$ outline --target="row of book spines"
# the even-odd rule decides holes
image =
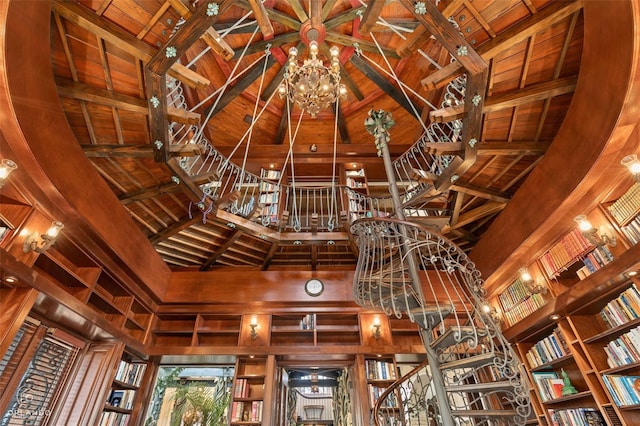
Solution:
[[[277,170],[265,170],[263,169],[261,174],[263,178],[270,179],[276,179],[280,178],[281,174],[281,172]]]
[[[622,406],[640,404],[640,396],[636,388],[636,383],[640,382],[640,376],[607,375],[603,375],[602,377],[605,384],[614,401],[617,406]]]
[[[130,414],[126,413],[120,413],[108,411],[104,411],[101,416],[99,426],[127,426],[130,418]]]
[[[638,215],[629,223],[625,226],[622,226],[621,229],[630,242],[634,245],[640,243],[640,215]]]
[[[236,381],[234,389],[234,397],[237,398],[246,398],[249,396],[249,392],[250,388],[249,387],[248,380],[243,378],[237,378]]]
[[[394,366],[392,361],[388,362],[384,361],[372,360],[366,360],[365,365],[367,378],[370,380],[396,380],[396,375],[394,370]]]
[[[517,305],[513,307],[508,311],[503,312],[504,317],[506,321],[510,326],[520,321],[528,316],[537,310],[545,304],[544,300],[540,294],[534,294]]]
[[[254,401],[245,403],[245,401],[236,401],[232,403],[231,412],[231,421],[237,422],[242,421],[260,422],[262,419],[263,401]]]
[[[606,424],[602,416],[598,410],[594,408],[571,408],[558,410],[550,409],[548,410],[549,416],[552,420],[552,426],[605,426]]]
[[[146,367],[146,364],[142,363],[130,363],[121,359],[115,376],[115,380],[134,386],[139,387],[141,383]]]
[[[129,409],[133,408],[133,403],[135,398],[136,392],[135,390],[112,390],[109,395],[107,402],[109,405],[125,409]]]
[[[500,301],[504,311],[510,310],[511,308],[519,303],[528,297],[529,293],[524,284],[519,277],[506,289],[499,296]]]
[[[359,180],[356,180],[350,177],[346,177],[346,185],[351,188],[365,188],[367,187],[367,183]]]
[[[386,388],[369,385],[369,391],[370,405],[372,408],[377,401],[386,390]],[[397,407],[397,398],[393,392],[388,395],[382,406],[385,407]]]
[[[532,368],[538,367],[556,359],[569,355],[569,349],[565,339],[559,329],[555,329],[552,334],[543,339],[538,342],[527,352],[526,356],[529,363]]]
[[[616,221],[620,224],[625,222],[640,212],[640,183],[635,183],[632,187],[615,202],[607,208]]]
[[[576,259],[585,251],[593,246],[588,241],[576,228],[561,238],[561,240],[548,250],[540,259],[542,266],[549,277],[552,277]]]
[[[311,330],[315,329],[316,325],[316,314],[306,314],[300,322],[300,328],[303,330]]]
[[[562,390],[564,383],[562,379],[558,378],[555,372],[548,372],[544,373],[537,373],[533,374],[534,379],[538,388],[539,393],[543,402],[554,400],[562,397]]]
[[[262,194],[259,197],[259,203],[262,204],[273,204],[278,202],[279,194],[276,192],[272,193],[268,193]]]
[[[631,287],[623,292],[616,298],[610,301],[600,312],[600,316],[609,328],[614,328],[636,319],[640,317],[640,293],[634,284]]]
[[[607,356],[608,367],[613,368],[640,362],[640,327],[636,327],[618,338],[610,342],[603,348]]]

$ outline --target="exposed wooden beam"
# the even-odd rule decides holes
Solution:
[[[154,47],[141,40],[104,18],[96,15],[89,9],[75,2],[56,0],[53,4],[53,8],[55,12],[69,21],[76,24],[121,50],[147,63],[157,54],[158,50]],[[204,88],[210,84],[209,80],[180,64],[174,63],[169,71],[170,75],[193,88]]]
[[[120,196],[119,199],[123,204],[127,204],[158,196],[175,192],[179,190],[179,186],[172,182],[162,184],[158,185],[148,188],[144,188],[140,190]]]
[[[180,108],[168,107],[167,110],[167,117],[168,121],[175,122],[192,125],[199,123],[201,118],[200,114]]]
[[[264,65],[260,63],[255,63],[251,69],[245,73],[244,77],[233,86],[225,92],[215,106],[212,113],[210,112],[212,107],[208,107],[204,115],[206,117],[213,117],[244,91],[247,87],[254,83],[257,78],[262,74]],[[269,56],[267,60],[266,69],[268,69],[278,62],[273,56]]]
[[[203,41],[217,54],[221,56],[225,61],[232,59],[235,53],[233,49],[230,46],[220,35],[214,28],[208,28],[202,36]]]
[[[288,2],[290,6],[293,10],[295,14],[298,18],[300,22],[304,22],[308,20],[309,18],[307,15],[305,10],[300,1],[301,0],[289,0]]]
[[[290,43],[296,42],[300,40],[300,35],[297,33],[286,33],[277,36],[269,40],[259,41],[251,44],[245,51],[244,49],[236,51],[234,55],[234,59],[239,59],[242,54],[249,55],[255,53],[264,52],[269,46],[274,47],[278,47]]]
[[[346,124],[346,119],[340,105],[336,108],[336,104],[332,104],[332,108],[334,112],[337,116],[337,121],[338,129],[342,143],[345,144],[350,144],[351,142],[348,130]]]
[[[265,257],[263,262],[261,268],[262,271],[266,271],[268,268],[279,246],[279,244],[273,242],[268,252]]]
[[[224,0],[219,6],[219,12],[215,15],[208,13],[208,5],[203,3],[179,28],[169,39],[161,49],[156,52],[156,53],[147,64],[147,68],[155,74],[162,75],[166,74],[171,67],[175,64],[196,41],[202,37],[205,33],[217,20],[219,16],[232,6],[233,0]],[[170,48],[173,54],[170,54]]]
[[[569,93],[572,93],[575,89],[577,81],[577,77],[566,77],[566,78],[535,84],[525,88],[496,96],[488,98],[484,104],[483,113],[488,113],[507,108],[511,108],[520,105],[542,100]],[[459,105],[452,107],[430,111],[430,120],[437,122],[447,122],[462,118],[464,115],[464,105]]]
[[[571,2],[559,1],[553,2],[536,14],[519,22],[476,48],[478,53],[485,61],[491,59],[511,48],[518,43],[564,19],[582,8],[583,6],[582,0],[578,0]],[[431,89],[442,86],[463,72],[461,63],[457,62],[451,64],[423,79],[420,83],[426,88]]]
[[[449,188],[453,191],[464,193],[469,195],[486,199],[498,202],[505,203],[509,202],[511,197],[507,194],[501,192],[478,186],[466,183],[460,183],[456,182]]]
[[[415,112],[421,110],[406,98],[402,92],[390,83],[380,74],[359,56],[357,55],[352,55],[349,61],[361,72],[376,84],[401,106],[410,113],[410,116],[415,118]]]
[[[505,208],[506,203],[499,202],[495,201],[489,201],[484,204],[474,209],[464,213],[459,216],[458,222],[454,225],[449,228],[452,229],[457,229],[469,224],[477,221],[487,216],[492,215],[499,212]]]
[[[109,107],[116,108],[136,113],[147,115],[149,114],[149,108],[146,100],[118,93],[86,84],[72,81],[67,79],[57,78],[56,82],[58,94],[63,97],[71,98],[95,103]]]
[[[80,145],[88,158],[148,158],[153,157],[153,147],[150,145],[125,145],[94,144],[90,145]],[[170,157],[191,157],[202,154],[202,147],[198,145],[184,144],[178,145],[170,145],[169,150]]]
[[[401,57],[405,57],[417,51],[421,45],[423,45],[431,36],[431,34],[425,26],[419,25],[406,39],[400,42],[396,50],[396,51]],[[461,7],[465,0],[451,0],[445,7],[442,12],[442,15],[446,17],[451,16],[455,11]]]
[[[346,23],[350,23],[358,16],[360,12],[364,12],[367,6],[359,6],[361,7],[354,8],[340,14],[328,20],[324,23],[326,29],[329,29],[337,27]]]
[[[202,217],[198,215],[194,215],[191,219],[188,216],[166,228],[162,231],[154,235],[149,238],[150,243],[155,246],[161,242],[166,240],[172,236],[177,234],[183,230],[186,229],[195,224],[202,221]]]
[[[376,23],[385,4],[385,0],[368,0],[367,7],[363,16],[360,22],[359,31],[364,34],[368,34]]]
[[[417,14],[414,2],[410,0],[400,0],[408,10],[412,12],[415,18],[430,31],[433,35],[469,73],[474,74],[486,69],[487,65],[485,61],[472,47],[464,38],[460,33],[441,13],[433,2],[427,1],[422,3],[426,9],[426,14]]]
[[[166,100],[167,96],[166,74],[156,74],[147,67],[145,70],[145,83],[146,89],[149,99],[155,98],[161,102],[149,109],[150,136],[154,150],[154,160],[157,162],[166,162],[169,158],[169,154],[170,138],[168,122],[166,118],[168,113],[168,109]]]
[[[200,267],[200,271],[205,271],[209,270],[218,259],[223,256],[228,249],[244,234],[240,229],[234,229],[228,237],[226,237],[226,241],[216,249]]]
[[[477,145],[478,151],[478,155],[487,156],[507,156],[530,155],[543,155],[548,149],[550,145],[550,142],[518,141],[482,141]]]
[[[361,50],[374,53],[381,53],[375,43],[362,39],[335,32],[330,32],[328,31],[326,35],[326,40],[331,42],[349,47],[353,47],[356,43]],[[381,48],[387,58],[400,59],[395,50],[381,46]]]
[[[266,9],[261,0],[247,0],[253,12],[255,18],[261,30],[263,37],[263,39],[267,40],[273,38],[274,34],[274,30],[271,23]]]
[[[284,103],[279,123],[275,137],[273,143],[276,145],[282,145],[284,140],[285,135],[288,129],[287,128],[289,109],[288,105],[289,101],[287,97]],[[253,157],[253,151],[252,153],[252,159]]]

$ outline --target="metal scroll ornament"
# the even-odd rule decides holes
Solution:
[[[395,125],[392,114],[383,110],[370,110],[367,118],[364,123],[366,130],[375,138],[378,157],[382,155],[381,151],[382,147],[390,141],[390,134],[388,130]]]

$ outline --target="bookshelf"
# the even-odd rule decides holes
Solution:
[[[524,283],[521,278],[517,278],[514,282],[507,287],[503,292],[498,295],[498,300],[504,321],[510,326],[522,320],[544,305],[545,301],[542,295],[538,294],[531,294]]]
[[[605,418],[601,414],[602,395],[593,391],[593,377],[587,377],[583,372],[588,371],[588,357],[576,338],[569,321],[565,319],[517,343],[516,348],[527,370],[532,387],[531,392],[532,406],[536,414],[537,420],[540,424],[574,426]],[[566,386],[565,380],[568,380],[573,389]]]
[[[344,170],[344,182],[348,189],[346,192],[350,221],[353,221],[371,214],[368,200],[369,188],[368,181],[366,175],[365,168],[355,167]]]
[[[636,245],[640,240],[640,183],[636,183],[631,187],[620,197],[614,202],[606,206],[606,210],[610,216],[614,224],[617,225],[621,232],[631,245]]]
[[[271,355],[266,357],[239,357],[236,362],[234,379],[232,386],[232,395],[229,416],[230,425],[265,425],[270,424],[270,410],[267,405],[271,399],[275,366],[275,357]]]
[[[277,223],[279,219],[280,186],[278,182],[282,176],[282,172],[278,170],[262,168],[260,174],[261,179],[259,189],[258,201],[259,211],[259,218],[263,224]]]
[[[381,397],[388,387],[392,385],[394,381],[399,378],[398,369],[394,356],[366,356],[364,359],[364,370],[367,388],[367,397],[369,410],[371,411],[376,403]],[[399,426],[402,418],[400,411],[400,395],[397,393],[390,393],[381,405],[387,413],[393,412]]]
[[[111,388],[108,394],[98,425],[101,426],[116,426],[127,424],[132,416],[136,397],[142,384],[145,372],[147,368],[147,363],[141,360],[137,360],[125,352],[123,356],[118,364],[112,381]]]

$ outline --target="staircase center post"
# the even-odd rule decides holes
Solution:
[[[401,220],[405,220],[404,212],[398,189],[388,146],[390,139],[389,129],[395,125],[390,113],[380,110],[371,110],[368,117],[365,121],[365,126],[368,132],[374,136],[379,156],[382,156],[396,217]],[[444,426],[455,426],[451,413],[449,401],[447,396],[443,377],[440,371],[440,365],[437,355],[431,345],[433,339],[429,329],[422,329],[420,333],[426,350],[427,359],[431,370],[431,378],[438,405],[440,418],[439,423]],[[412,282],[412,286],[421,303],[425,301],[413,252],[406,257]],[[401,227],[400,231],[405,243],[409,241],[405,228]]]

